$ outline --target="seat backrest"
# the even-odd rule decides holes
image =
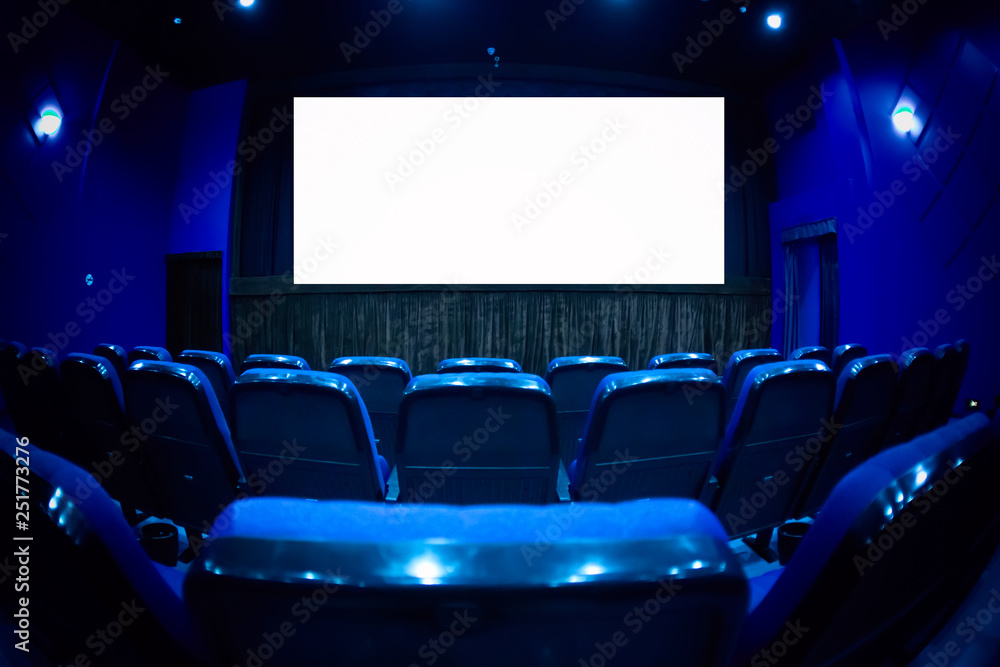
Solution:
[[[994,475],[980,475],[955,455],[960,449],[967,457],[975,451],[999,446],[989,435],[986,416],[974,415],[967,424],[955,423],[882,453],[859,466],[837,485],[780,577],[749,616],[741,634],[737,663],[746,665],[753,654],[771,645],[786,629],[787,622],[810,630],[796,635],[796,643],[786,643],[788,664],[885,664],[891,656],[893,664],[908,664],[923,644],[915,638],[933,636],[938,617],[951,615],[941,604],[959,605],[971,588],[957,589],[955,573],[966,566],[978,531],[968,531],[968,521],[955,521],[956,517],[983,517],[974,488],[995,485]]]
[[[330,371],[347,377],[359,392],[367,409],[377,443],[378,452],[386,459],[390,468],[395,467],[395,449],[399,404],[406,386],[412,377],[409,367],[403,359],[390,357],[341,357],[331,362]]]
[[[958,348],[952,344],[944,344],[937,347],[934,352],[935,360],[932,373],[930,398],[922,416],[921,424],[918,428],[919,433],[928,432],[946,424],[952,415],[964,375],[962,371],[963,362]]]
[[[654,497],[672,497],[700,498],[712,472],[712,466],[723,434],[726,397],[720,378],[708,369],[669,369],[611,374],[604,379],[597,390],[573,471],[571,480],[574,499],[607,502]]]
[[[816,360],[821,361],[832,368],[832,355],[828,348],[821,346],[808,346],[798,348],[792,352],[788,360]]]
[[[807,480],[793,516],[804,517],[819,511],[834,486],[853,469],[873,454],[880,445],[891,414],[892,400],[896,387],[898,370],[895,361],[888,355],[877,355],[862,358],[851,363],[838,378],[830,438],[821,439],[814,452],[812,447],[805,451],[809,458]]]
[[[67,439],[74,452],[74,463],[85,469],[98,480],[110,495],[124,504],[161,517],[165,509],[154,492],[152,483],[142,463],[139,450],[140,440],[131,430],[126,417],[122,387],[111,362],[105,358],[94,355],[72,353],[60,364],[60,377],[67,405]]]
[[[863,346],[858,344],[846,344],[835,347],[832,353],[832,365],[830,365],[834,373],[835,378],[839,378],[840,374],[845,370],[850,363],[868,355],[867,349]]]
[[[103,343],[96,346],[93,351],[94,355],[107,359],[112,365],[120,381],[124,376],[124,374],[129,365],[128,356],[124,348],[119,345]]]
[[[512,359],[477,357],[470,357],[466,358],[451,358],[440,361],[436,373],[452,373],[485,372],[496,373],[505,372],[518,373],[522,372],[520,364]]]
[[[913,348],[903,353],[899,360],[899,378],[893,400],[892,415],[888,425],[882,447],[884,448],[911,440],[917,433],[923,413],[931,396],[935,358],[926,348]]]
[[[711,370],[716,374],[718,371],[718,365],[713,355],[706,353],[672,353],[668,354],[664,354],[653,357],[647,366],[647,370],[660,370],[686,368],[705,368]]]
[[[116,504],[87,472],[46,451],[17,442],[12,435],[0,430],[0,473],[11,483],[28,491],[23,499],[29,507],[31,541],[13,542],[4,565],[14,572],[5,586],[10,586],[0,600],[8,619],[18,614],[30,619],[29,637],[7,639],[15,643],[25,639],[30,654],[43,660],[37,664],[83,664],[78,656],[106,665],[142,665],[199,664],[205,657],[188,612],[180,598],[143,551]],[[13,591],[18,558],[15,554],[22,549],[29,555],[21,564],[23,568],[30,560],[30,581],[20,594]],[[30,606],[22,613],[19,599],[30,591]],[[19,467],[30,467],[30,477],[16,471]]]
[[[18,358],[16,371],[19,382],[23,385],[24,411],[21,421],[24,431],[18,430],[19,435],[29,437],[32,443],[67,458],[71,458],[72,449],[64,438],[65,404],[58,376],[56,355],[51,349],[35,347],[28,350]],[[18,429],[22,428],[15,419],[15,425]]]
[[[180,363],[193,366],[201,370],[209,380],[218,400],[223,414],[228,419],[229,413],[229,393],[235,380],[235,376],[230,360],[225,354],[218,352],[198,350],[184,350],[176,361]]]
[[[619,357],[574,356],[554,358],[548,365],[545,378],[549,385],[556,408],[558,424],[560,457],[567,469],[576,455],[577,448],[595,391],[600,383],[607,375],[628,370],[626,363]]]
[[[615,504],[468,507],[384,505],[254,498],[239,502],[228,527],[219,522],[205,550],[189,568],[184,595],[198,623],[210,628],[219,664],[243,664],[248,650],[288,620],[288,611],[305,598],[318,601],[308,612],[308,623],[294,623],[295,636],[273,655],[267,665],[337,664],[534,665],[605,664],[603,655],[617,655],[622,665],[662,665],[667,654],[672,665],[727,666],[733,637],[748,602],[747,584],[737,558],[727,549],[725,534],[709,511],[693,501],[662,499]]]
[[[30,430],[26,387],[19,368],[28,351],[27,347],[21,343],[14,341],[0,346],[0,390],[3,394],[6,405],[15,429],[19,433],[26,433]]]
[[[251,354],[244,361],[241,367],[241,372],[258,368],[270,368],[300,370],[310,370],[308,363],[301,357],[291,355],[269,354]]]
[[[729,358],[723,374],[723,384],[728,396],[727,420],[732,411],[747,377],[753,368],[763,364],[776,363],[783,359],[776,349],[749,349],[736,352]]]
[[[399,409],[400,428],[396,454],[400,501],[460,504],[493,503],[553,503],[557,497],[556,486],[559,468],[555,408],[548,385],[538,375],[489,372],[416,376],[408,385]]]
[[[720,489],[714,510],[732,537],[747,535],[781,525],[791,513],[794,501],[805,478],[806,464],[804,453],[812,439],[819,440],[831,431],[830,420],[835,389],[833,374],[824,363],[813,360],[767,364],[754,368],[746,379],[727,427],[717,465]]]
[[[367,412],[355,386],[345,376],[324,372],[261,368],[244,372],[233,385],[231,424],[234,445],[249,486],[258,495],[278,495],[314,499],[350,499],[383,500],[387,473],[380,464]]]
[[[205,531],[216,517],[236,496],[237,484],[242,476],[230,437],[230,432],[209,381],[198,368],[172,362],[138,361],[126,371],[124,390],[127,416],[140,441],[140,450],[158,495],[165,504],[171,520],[187,528]]]
[[[164,347],[150,346],[136,346],[128,353],[128,361],[129,365],[141,360],[160,361],[171,362],[172,358],[169,352]]]

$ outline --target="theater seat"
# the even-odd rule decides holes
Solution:
[[[164,347],[148,346],[136,346],[128,353],[128,362],[130,366],[135,362],[141,360],[160,361],[171,362],[172,358],[169,352]]]
[[[868,355],[867,349],[863,346],[858,344],[845,344],[836,347],[833,351],[832,356],[832,365],[830,365],[834,373],[835,378],[839,378],[840,374],[854,361]]]
[[[522,372],[521,366],[515,360],[500,358],[474,357],[470,358],[454,358],[446,359],[440,362],[436,373],[449,373],[486,372],[495,373],[506,372],[517,373]]]
[[[946,424],[952,415],[964,377],[962,356],[954,344],[944,344],[937,347],[934,352],[934,362],[931,383],[930,397],[922,415],[918,433],[928,432]]]
[[[60,364],[60,374],[67,405],[67,439],[74,452],[75,462],[95,477],[110,495],[119,501],[128,518],[133,519],[135,509],[163,517],[167,512],[153,489],[152,483],[141,460],[139,432],[134,434],[126,418],[122,388],[111,362],[100,356],[72,353]]]
[[[821,361],[832,368],[832,355],[828,348],[820,346],[810,346],[806,347],[801,347],[794,350],[788,360],[816,360]]]
[[[507,503],[539,504],[556,501],[559,462],[555,408],[548,385],[540,377],[529,374],[479,372],[416,376],[407,386],[400,407],[400,429],[396,455],[400,501],[458,504]]]
[[[197,350],[184,350],[178,358],[178,363],[194,366],[203,372],[210,382],[218,401],[223,414],[228,419],[229,413],[229,393],[235,380],[234,372],[229,358],[224,354],[218,352]]]
[[[708,510],[693,501],[668,499],[574,506],[408,506],[254,498],[238,502],[233,521],[217,523],[205,552],[192,566],[185,581],[185,598],[200,626],[210,628],[216,664],[242,664],[263,645],[269,667],[315,664],[362,665],[569,665],[586,664],[727,666],[733,639],[747,605],[747,584],[738,560],[727,548],[725,533]],[[273,652],[266,638],[284,627],[289,630]]]
[[[385,458],[390,468],[395,467],[395,452],[399,404],[406,386],[412,377],[409,367],[404,360],[391,357],[341,357],[331,362],[330,371],[347,377],[354,385],[361,396],[369,415],[379,454]]]
[[[981,572],[957,579],[977,547],[978,531],[968,531],[968,523],[979,524],[983,512],[974,503],[982,486],[995,486],[995,467],[985,475],[981,465],[963,465],[959,451],[967,458],[999,444],[988,436],[988,421],[984,415],[976,415],[887,451],[862,464],[837,485],[788,564],[749,614],[733,665],[767,661],[763,651],[782,643],[782,661],[797,665],[854,665],[909,664],[965,597]],[[800,629],[789,635],[789,628]]]
[[[672,353],[670,354],[663,354],[652,358],[647,367],[647,370],[661,370],[687,368],[703,368],[711,370],[716,374],[718,371],[718,365],[714,358],[711,354],[703,353]]]
[[[899,360],[899,374],[896,391],[893,398],[892,416],[888,425],[882,448],[888,447],[911,440],[916,435],[921,424],[921,419],[931,395],[935,358],[926,348],[914,348],[903,353]]]
[[[7,409],[14,426],[15,431],[22,432],[26,426],[26,391],[17,369],[22,356],[27,353],[28,349],[24,344],[14,341],[0,345],[0,390],[3,394]]]
[[[198,532],[206,532],[216,517],[236,496],[238,483],[242,476],[230,437],[230,432],[208,379],[196,367],[170,362],[138,361],[127,370],[124,386],[126,410],[130,424],[142,433],[140,451],[155,490],[165,505],[168,519],[189,530],[189,534],[196,540]]]
[[[251,354],[244,361],[241,368],[241,372],[261,368],[302,370],[310,370],[308,363],[301,357],[289,355],[267,354]]]
[[[811,515],[819,511],[834,486],[848,473],[865,460],[879,447],[891,414],[892,398],[896,387],[897,365],[889,355],[867,356],[851,363],[838,378],[831,432],[806,452],[811,458],[808,464],[808,476],[793,516],[800,517]]]
[[[723,385],[728,395],[728,403],[726,416],[727,420],[731,414],[747,377],[753,368],[763,364],[773,363],[783,361],[781,356],[776,349],[750,349],[736,352],[730,357],[723,374]]]
[[[629,370],[626,364],[620,357],[575,356],[554,358],[548,365],[545,378],[550,387],[556,408],[558,424],[560,457],[567,469],[576,455],[579,442],[595,392],[602,379],[610,374]]]
[[[123,347],[118,345],[105,343],[97,345],[93,351],[94,355],[107,359],[111,364],[120,380],[124,378],[124,374],[129,365],[126,352]]]
[[[383,500],[389,472],[384,459],[377,454],[372,430],[364,404],[353,384],[342,375],[324,372],[261,368],[243,372],[234,385],[231,396],[232,410],[231,419],[233,442],[249,487],[256,495],[276,495],[314,499],[350,499]]]
[[[712,473],[712,466],[723,434],[726,397],[720,378],[707,369],[674,369],[618,373],[607,376],[598,387],[571,478],[574,499],[606,502],[655,497],[700,498]]]
[[[196,665],[207,659],[185,605],[170,583],[173,573],[149,560],[115,503],[87,472],[52,454],[28,445],[19,452],[14,437],[0,430],[0,471],[13,489],[15,482],[15,457],[26,453],[30,470],[27,496],[31,541],[8,543],[6,567],[18,560],[14,554],[22,548],[28,553],[24,590],[14,593],[14,573],[7,575],[10,594],[0,595],[0,601],[8,618],[19,612],[20,597],[28,599],[30,664],[72,665]],[[20,640],[14,633],[4,639],[12,645]]]
[[[65,458],[72,458],[72,448],[65,440],[64,436],[66,407],[58,376],[56,354],[48,348],[35,347],[29,349],[19,357],[14,371],[23,396],[22,415],[20,420],[14,420],[19,435],[29,437],[32,443]]]
[[[833,374],[824,363],[813,360],[766,364],[754,368],[746,379],[726,430],[717,465],[719,490],[713,508],[732,538],[758,533],[756,541],[747,542],[767,560],[775,558],[768,548],[772,531],[789,517],[800,488],[806,477],[805,452],[810,440],[828,433],[835,388]]]

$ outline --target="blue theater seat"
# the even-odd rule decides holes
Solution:
[[[595,391],[603,378],[610,374],[629,370],[626,364],[620,357],[574,356],[554,358],[548,365],[544,379],[549,385],[556,408],[558,424],[560,457],[564,465],[568,468],[575,456]]]
[[[746,379],[752,369],[763,364],[775,363],[783,360],[781,356],[776,349],[750,349],[736,352],[729,359],[723,373],[723,385],[728,395],[728,403],[726,415],[727,419],[731,415]]]
[[[798,665],[868,665],[909,663],[949,617],[981,572],[965,572],[979,546],[979,530],[967,530],[970,524],[982,526],[983,514],[975,501],[996,484],[996,437],[990,438],[987,418],[976,415],[887,451],[862,464],[838,484],[785,569],[754,584],[755,594],[734,664],[764,664],[780,644],[783,663]],[[985,470],[979,455],[992,450],[993,468]],[[987,551],[996,551],[994,533]]]
[[[834,371],[835,378],[839,378],[840,374],[854,361],[868,355],[867,349],[863,346],[858,344],[845,344],[836,347],[832,353],[832,362],[829,367]]]
[[[712,473],[712,466],[723,434],[726,397],[720,378],[707,369],[674,369],[618,373],[607,376],[597,389],[583,439],[571,475],[573,499],[608,502],[653,497],[671,497],[700,498]]]
[[[659,370],[689,368],[703,368],[711,370],[716,373],[718,372],[718,365],[714,358],[711,354],[703,353],[672,353],[655,356],[651,359],[646,370]]]
[[[236,496],[238,483],[242,476],[230,437],[230,432],[208,379],[196,367],[170,362],[138,361],[126,371],[124,387],[126,411],[130,424],[141,433],[139,450],[156,492],[165,505],[168,519],[189,530],[189,535],[206,532],[215,518]]]
[[[148,346],[136,346],[128,353],[128,362],[130,366],[137,361],[144,360],[171,362],[172,358],[169,352],[164,347]]]
[[[400,428],[396,454],[400,502],[427,502],[457,504],[508,503],[538,504],[556,501],[560,465],[555,410],[548,385],[538,375],[489,372],[416,376],[404,391],[400,409]]]
[[[233,521],[218,523],[203,554],[193,563],[185,581],[185,598],[200,627],[211,628],[212,653],[218,665],[244,664],[263,645],[271,667],[312,664],[369,665],[571,665],[586,664],[727,666],[733,638],[747,607],[747,584],[737,558],[727,549],[725,532],[707,509],[691,500],[667,499],[575,506],[406,506],[255,498],[238,502]],[[284,626],[290,631],[279,648],[270,652],[265,635]]]
[[[111,363],[120,381],[124,376],[124,374],[129,365],[127,353],[123,347],[115,344],[102,343],[94,347],[93,354],[106,359]]]
[[[223,353],[199,350],[184,350],[177,359],[178,363],[190,365],[199,369],[208,379],[215,393],[223,414],[228,418],[229,414],[229,393],[235,380],[235,375],[229,358]]]
[[[806,347],[800,347],[793,351],[788,360],[816,360],[821,361],[832,368],[832,355],[828,348],[820,346],[810,346]]]
[[[14,594],[12,573],[0,601],[9,616],[19,612],[19,597],[28,597],[30,664],[73,665],[203,665],[206,656],[180,594],[180,574],[150,561],[114,502],[87,472],[52,454],[29,445],[25,458],[11,435],[0,430],[0,471],[12,490],[15,485],[15,457],[23,456],[17,464],[30,468],[27,501],[29,505],[31,542],[7,542],[8,563],[18,562],[17,550],[27,551],[28,587]],[[14,634],[4,638],[12,644],[21,640]]]
[[[754,368],[746,379],[727,427],[717,463],[718,493],[713,508],[732,538],[758,533],[757,541],[747,543],[769,561],[773,556],[768,547],[771,531],[789,517],[801,485],[805,481],[807,468],[806,453],[811,439],[817,439],[828,433],[835,389],[834,375],[824,363],[813,360],[767,364]]]
[[[15,421],[19,435],[29,437],[32,443],[66,458],[72,458],[72,450],[64,437],[66,406],[60,385],[55,352],[46,348],[32,347],[19,357],[15,371],[23,400],[21,426]]]
[[[241,368],[241,372],[261,368],[301,370],[310,370],[308,363],[301,357],[289,355],[269,354],[251,354],[244,361]]]
[[[324,372],[261,368],[243,372],[234,385],[231,397],[232,411],[231,418],[233,442],[249,487],[258,495],[280,495],[314,499],[350,499],[383,500],[389,471],[384,460],[376,451],[373,433],[364,404],[353,384],[344,376]]]
[[[897,377],[897,365],[889,355],[867,356],[851,363],[838,377],[831,432],[826,440],[820,439],[820,449],[812,456],[803,492],[793,515],[800,518],[818,512],[834,487],[847,473],[865,460],[880,446],[891,412]]]
[[[892,415],[886,430],[882,448],[888,447],[911,440],[917,434],[924,411],[931,396],[935,358],[926,348],[914,348],[903,353],[899,360],[899,377],[893,399]]]
[[[502,358],[472,357],[468,358],[453,358],[442,360],[437,369],[436,373],[454,373],[483,372],[498,373],[505,372],[518,373],[522,372],[521,366],[514,360]]]
[[[165,516],[165,509],[154,492],[151,481],[141,460],[140,441],[127,422],[121,383],[110,361],[95,355],[72,353],[60,364],[60,374],[67,405],[67,439],[74,453],[75,462],[83,468],[89,470],[111,496],[121,502],[127,517],[132,518],[130,510],[137,509],[159,516]]]
[[[28,348],[22,343],[12,341],[0,346],[0,390],[3,394],[5,402],[15,429],[19,433],[26,433],[30,430],[27,400],[27,391],[18,368],[28,352]]]
[[[367,409],[376,441],[378,451],[386,460],[390,468],[395,467],[395,453],[399,404],[406,386],[412,377],[409,367],[404,360],[391,357],[341,357],[333,361],[330,367],[331,372],[338,373],[348,378],[360,394]]]
[[[937,347],[934,352],[935,360],[931,380],[931,393],[926,407],[922,415],[921,424],[918,428],[919,433],[928,432],[946,424],[951,417],[964,378],[962,358],[958,348],[952,344],[944,344]]]

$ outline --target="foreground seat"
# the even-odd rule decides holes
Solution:
[[[118,345],[104,343],[96,346],[93,351],[93,355],[107,359],[111,364],[120,380],[124,378],[124,374],[129,365],[128,356],[124,348]]]
[[[826,438],[820,438],[815,448],[806,449],[809,457],[807,477],[800,500],[793,514],[796,518],[811,515],[820,510],[835,485],[853,469],[869,457],[880,445],[892,410],[892,398],[896,388],[897,366],[889,355],[867,356],[851,363],[838,378],[831,429]]]
[[[964,465],[973,457],[999,445],[988,433],[988,420],[982,414],[967,419],[968,424],[954,424],[887,451],[862,464],[838,484],[785,569],[754,584],[758,594],[742,632],[735,664],[763,664],[776,646],[782,647],[782,660],[794,665],[842,665],[908,664],[966,596],[982,570],[960,579],[955,576],[968,567],[981,530],[968,530],[971,523],[981,527],[982,512],[975,504],[984,486],[995,486],[996,461],[986,475],[982,465]],[[989,551],[996,550],[995,533]]]
[[[230,432],[208,379],[196,367],[170,362],[138,361],[125,373],[125,404],[130,425],[140,432],[140,452],[157,494],[164,503],[168,518],[189,531],[195,540],[199,532],[206,532],[218,514],[234,500],[242,476],[230,437]]]
[[[390,468],[395,467],[395,453],[399,404],[406,386],[412,377],[409,367],[404,360],[391,357],[341,357],[331,362],[330,371],[347,377],[360,394],[368,413],[376,440],[378,453],[385,458]]]
[[[459,504],[502,503],[538,504],[556,501],[559,462],[555,410],[548,385],[538,376],[520,373],[447,373],[440,375],[423,375],[415,377],[405,390],[400,409],[400,429],[396,455],[400,501]]]
[[[830,431],[829,425],[835,388],[833,374],[824,363],[816,361],[795,361],[762,365],[753,369],[745,381],[727,428],[717,463],[718,489],[713,509],[733,538],[757,533],[756,540],[746,542],[766,560],[774,560],[774,555],[768,547],[773,529],[786,521],[792,511],[794,502],[806,477],[805,453],[811,439],[820,439]]]
[[[663,354],[652,358],[647,366],[647,370],[661,370],[685,368],[703,368],[711,370],[716,373],[718,372],[718,365],[714,358],[711,354],[703,353],[671,353],[669,354]]]
[[[806,347],[800,347],[793,351],[788,360],[814,360],[821,361],[832,368],[832,355],[828,348],[821,346],[810,346]]]
[[[271,368],[297,370],[310,370],[308,363],[301,357],[289,355],[267,354],[252,354],[247,357],[242,364],[241,371],[242,372],[259,368]]]
[[[905,352],[899,359],[899,373],[897,387],[893,397],[892,415],[887,427],[882,448],[888,447],[911,440],[918,432],[924,412],[931,395],[935,359],[927,348],[915,348]]]
[[[726,415],[727,421],[731,414],[747,377],[753,369],[761,365],[783,361],[781,356],[776,349],[750,349],[736,352],[730,357],[723,374],[723,384],[728,397],[728,403]]]
[[[345,376],[323,372],[275,369],[256,369],[244,372],[236,382],[232,391],[232,436],[237,455],[247,476],[247,485],[258,495],[278,495],[314,499],[350,499],[383,500],[389,471],[384,459],[376,453],[374,438],[365,407],[354,385]]]
[[[136,346],[128,353],[128,361],[129,365],[141,360],[162,361],[171,362],[172,358],[169,352],[164,347],[148,346]]]
[[[198,350],[184,350],[178,358],[178,362],[196,367],[207,377],[215,393],[224,416],[229,417],[229,393],[235,380],[235,376],[230,360],[225,354],[218,352]]]
[[[712,473],[712,466],[723,434],[726,397],[720,378],[707,369],[674,369],[620,373],[607,376],[596,391],[593,406],[571,475],[573,499],[608,502],[653,497],[673,497],[700,498]]]
[[[505,372],[517,373],[522,372],[521,366],[514,360],[502,358],[470,357],[472,358],[454,358],[446,359],[440,362],[436,373],[445,373],[488,372],[492,373]]]
[[[30,593],[28,612],[30,620],[30,655],[43,660],[37,664],[83,664],[82,655],[88,664],[115,665],[204,665],[205,655],[189,615],[179,595],[180,582],[176,572],[153,563],[143,551],[116,504],[87,472],[52,454],[30,446],[18,451],[14,437],[0,430],[0,474],[13,485],[16,478],[15,455],[29,459],[31,489],[26,501],[30,506],[30,542],[13,542],[9,554],[23,547],[30,563],[30,588],[15,594],[12,574],[0,602],[9,618],[20,612],[20,596]],[[12,643],[21,641],[16,632],[5,640]],[[10,554],[6,566],[19,558]]]
[[[272,667],[314,664],[556,665],[603,664],[613,656],[623,665],[670,665],[725,666],[747,603],[747,585],[737,558],[728,550],[725,533],[707,509],[691,500],[663,499],[616,504],[495,507],[402,506],[255,498],[238,502],[232,521],[218,523],[202,556],[192,566],[185,581],[185,598],[200,627],[210,627],[213,656],[218,665],[244,664],[248,653],[263,645]],[[295,633],[281,638],[282,648],[270,651],[266,637],[288,621]]]
[[[867,349],[863,346],[858,344],[845,344],[836,347],[832,353],[832,363],[830,366],[834,373],[835,378],[839,378],[840,374],[854,361],[868,355]]]
[[[139,449],[141,432],[133,433],[126,417],[122,387],[110,361],[95,355],[72,353],[60,364],[60,374],[67,405],[67,438],[74,452],[74,460],[97,479],[110,495],[121,503],[127,518],[134,519],[133,510],[139,510],[163,517],[167,511],[153,490],[152,483],[142,462]]]
[[[568,468],[575,456],[594,394],[599,384],[607,375],[628,370],[626,363],[619,357],[575,356],[554,358],[548,365],[544,379],[549,385],[556,408],[558,424],[560,457],[564,465]]]

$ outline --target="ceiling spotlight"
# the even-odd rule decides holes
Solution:
[[[177,25],[179,25],[182,23],[182,19],[180,17],[176,17],[173,19],[173,23]]]
[[[782,18],[780,14],[775,13],[768,16],[766,20],[767,25],[772,29],[776,30],[780,28],[782,24]]]
[[[38,129],[43,133],[50,136],[56,133],[59,129],[61,125],[61,118],[56,111],[49,109],[42,113],[41,118],[38,124]]]
[[[255,0],[239,0],[239,4],[243,7],[249,7],[253,5]]]
[[[901,107],[892,116],[893,123],[897,130],[905,134],[910,132],[914,127],[915,122],[913,110],[907,107]]]
[[[739,8],[739,12],[742,13],[746,13],[747,9],[747,7],[745,6],[740,6]]]

